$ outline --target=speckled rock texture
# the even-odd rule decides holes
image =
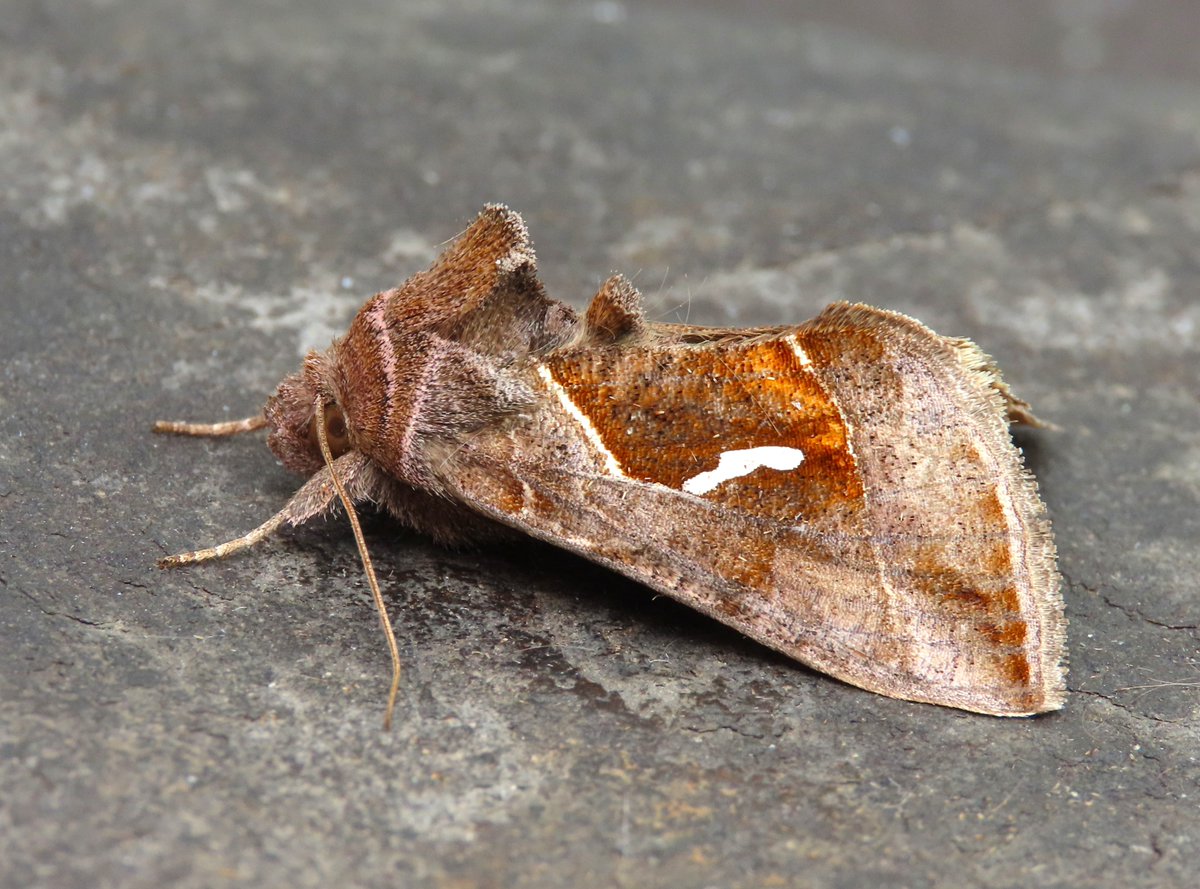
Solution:
[[[1200,73],[1188,64],[1200,25],[1160,3],[992,5],[906,0],[877,15],[875,3],[412,2],[3,2],[0,18],[0,714],[0,885],[6,887],[326,887],[1193,886],[1200,866],[1200,667]],[[255,437],[208,443],[150,436],[154,418],[225,419],[251,414],[308,348],[327,344],[367,296],[422,268],[486,201],[505,201],[527,217],[550,294],[581,306],[611,269],[634,275],[654,319],[744,325],[795,322],[844,297],[912,314],[943,334],[970,336],[997,358],[1013,388],[1060,428],[1019,434],[1055,523],[1069,619],[1070,697],[1060,714],[1010,721],[885,699],[817,675],[613,574],[533,543],[447,552],[376,517],[366,525],[406,664],[395,730],[381,732],[388,660],[347,526],[340,520],[285,534],[239,559],[164,574],[157,557],[242,533],[275,511],[297,486]]]

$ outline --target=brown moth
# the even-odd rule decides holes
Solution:
[[[367,301],[342,338],[283,380],[259,417],[223,424],[159,423],[157,431],[220,436],[270,426],[269,446],[289,469],[310,477],[283,509],[254,532],[216,547],[163,560],[171,566],[226,555],[263,539],[283,524],[298,525],[345,503],[393,652],[393,702],[399,660],[352,504],[373,502],[410,527],[448,544],[494,539],[513,528],[605,565],[726,623],[767,646],[851,684],[890,696],[998,715],[1027,715],[1059,708],[1064,700],[1064,617],[1050,527],[1034,482],[1009,436],[1009,420],[1036,423],[1026,404],[1011,395],[993,362],[969,340],[941,337],[910,317],[861,305],[835,304],[800,326],[736,330],[646,322],[636,289],[620,275],[606,281],[582,317],[544,293],[523,220],[504,206],[489,206],[430,269]]]

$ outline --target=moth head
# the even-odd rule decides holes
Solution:
[[[266,404],[264,411],[270,431],[267,444],[288,470],[305,475],[316,473],[324,464],[319,445],[317,403],[322,403],[326,438],[334,459],[353,449],[350,430],[334,384],[334,376],[328,353],[310,352],[301,370],[284,378]]]

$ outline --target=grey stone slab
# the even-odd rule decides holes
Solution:
[[[1200,575],[1200,98],[1191,69],[1143,52],[1157,3],[1083,13],[1066,2],[985,18],[962,44],[971,4],[898,3],[879,21],[865,4],[803,4],[744,13],[735,4],[483,3],[8,2],[0,19],[0,533],[0,884],[7,886],[1192,886],[1197,875]],[[146,431],[157,417],[220,419],[250,414],[307,348],[327,344],[366,296],[421,268],[484,202],[496,199],[526,214],[550,293],[581,306],[610,269],[634,274],[655,317],[723,325],[798,322],[838,297],[910,312],[942,333],[970,336],[998,358],[1012,386],[1061,429],[1020,435],[1054,518],[1070,622],[1071,695],[1061,714],[1013,722],[884,699],[809,672],[638,586],[534,543],[471,553],[444,551],[377,518],[367,532],[397,624],[406,671],[395,731],[380,732],[387,660],[348,530],[338,521],[293,532],[233,561],[161,574],[156,557],[238,534],[274,512],[296,486],[258,440],[164,441]],[[1044,65],[1004,52],[1015,45],[1059,54]],[[1178,52],[1187,20],[1162,44]],[[995,26],[996,52],[976,48]]]

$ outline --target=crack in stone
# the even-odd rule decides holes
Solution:
[[[723,730],[727,730],[741,736],[755,740],[763,741],[766,737],[766,733],[760,733],[756,734],[745,730],[735,725],[722,723],[709,727],[682,726],[682,730],[694,734],[711,734]]]
[[[1170,630],[1195,630],[1200,629],[1200,623],[1182,623],[1178,624],[1157,620],[1146,615],[1136,607],[1120,603],[1112,598],[1102,590],[1102,586],[1098,584],[1094,585],[1072,579],[1065,571],[1061,573],[1066,580],[1069,588],[1078,588],[1098,597],[1108,606],[1121,612],[1131,619],[1143,621],[1151,625]]]
[[[1200,624],[1174,624],[1157,620],[1147,616],[1133,606],[1128,606],[1115,601],[1099,590],[1088,590],[1099,596],[1105,604],[1120,611],[1132,619],[1139,619],[1154,626],[1171,630],[1193,630],[1200,629]]]
[[[43,605],[39,599],[31,593],[18,587],[18,591],[30,601],[40,612],[49,617],[64,618],[83,625],[94,628],[107,628],[103,622],[91,620],[69,612],[52,610]]]
[[[1075,693],[1100,699],[1114,707],[1134,717],[1148,720],[1167,725],[1181,725],[1186,724],[1184,720],[1175,720],[1167,719],[1145,712],[1138,711],[1127,705],[1120,702],[1115,696],[1098,691],[1077,688],[1071,690]]]

